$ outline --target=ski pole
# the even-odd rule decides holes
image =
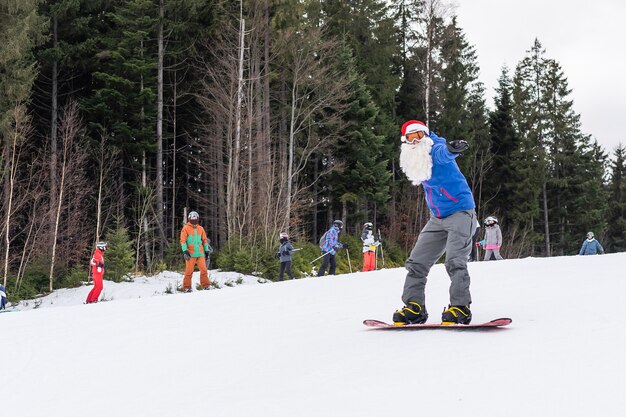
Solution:
[[[349,265],[350,271],[350,273],[354,272],[352,270],[350,259],[349,252],[347,248],[346,249],[347,257]]]
[[[322,258],[331,252],[329,251],[322,254],[322,255],[310,262],[313,264],[316,261]]]
[[[385,268],[384,253],[382,242],[382,238],[381,236],[380,229],[378,229],[379,239],[381,251],[382,265],[383,270]]]

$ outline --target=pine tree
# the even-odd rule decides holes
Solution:
[[[607,221],[608,226],[605,241],[605,249],[609,252],[619,252],[626,251],[626,148],[621,144],[614,150],[611,168],[610,181],[608,187],[609,198],[608,198]]]
[[[387,169],[388,162],[384,152],[384,136],[378,133],[377,128],[380,124],[380,111],[374,102],[365,83],[364,77],[357,72],[355,61],[350,48],[344,43],[341,49],[340,66],[342,72],[350,78],[348,105],[348,109],[343,118],[346,124],[343,138],[332,151],[333,156],[342,168],[341,172],[333,173],[329,179],[328,183],[333,195],[338,196],[342,206],[342,212],[346,211],[348,202],[355,203],[356,211],[350,218],[360,222],[371,218],[377,205],[382,205],[389,199],[389,183],[390,175]]]
[[[514,126],[513,116],[512,89],[511,80],[508,74],[508,68],[503,67],[498,82],[498,87],[496,88],[495,107],[489,116],[490,153],[491,157],[489,173],[485,179],[484,198],[487,203],[486,212],[497,214],[503,223],[510,218],[509,209],[515,204],[514,197],[514,183],[516,176],[514,171],[513,156],[519,145],[519,139]]]
[[[123,280],[129,272],[133,270],[134,263],[133,248],[134,243],[130,238],[127,228],[123,227],[118,219],[116,228],[107,234],[107,238],[108,248],[105,254],[105,263],[106,267],[105,278],[118,282]]]
[[[520,145],[513,155],[513,168],[516,176],[513,189],[513,201],[509,209],[517,233],[522,237],[525,248],[519,250],[529,254],[534,254],[534,244],[539,242],[543,239],[549,242],[549,235],[548,224],[545,220],[547,216],[546,186],[547,172],[546,149],[544,141],[543,124],[543,109],[541,105],[542,89],[545,61],[545,52],[537,39],[524,59],[517,65],[514,76],[512,93],[513,101],[513,118],[520,141]],[[535,226],[542,211],[544,215],[539,224],[543,229],[536,230]],[[549,243],[544,246],[545,253],[549,255]]]

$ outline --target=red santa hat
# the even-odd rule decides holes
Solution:
[[[401,132],[401,141],[406,142],[406,134],[421,131],[425,132],[426,135],[429,135],[429,130],[427,126],[423,122],[415,120],[409,120],[402,125]]]

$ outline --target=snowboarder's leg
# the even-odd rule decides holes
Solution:
[[[444,252],[447,238],[447,234],[443,227],[441,219],[431,218],[420,233],[416,243],[405,265],[408,272],[406,277],[402,299],[406,306],[410,301],[425,306],[425,294],[424,292],[428,274],[431,268]]]
[[[490,261],[493,251],[494,250],[488,249],[485,250],[484,261]]]
[[[289,278],[289,279],[293,279],[293,276],[291,266],[291,261],[286,261],[285,264],[285,269]]]
[[[502,260],[504,259],[501,255],[499,251],[499,248],[498,250],[494,250],[493,253],[497,261],[498,260]]]
[[[197,258],[195,258],[191,257],[190,259],[186,261],[186,265],[183,282],[183,291],[187,290],[191,290],[192,275],[194,270],[195,264]]]
[[[447,231],[446,256],[445,266],[451,280],[450,293],[450,306],[469,306],[471,302],[470,289],[470,277],[467,268],[467,260],[471,251],[472,243],[472,237],[476,220],[474,210],[458,212],[444,219],[444,224]]]
[[[286,262],[280,262],[279,279],[279,281],[282,281],[283,279],[284,274],[286,267]]]
[[[204,256],[202,257],[198,257],[196,263],[197,261],[198,268],[200,272],[200,284],[203,289],[208,289],[210,286],[210,280],[209,280],[205,257]]]

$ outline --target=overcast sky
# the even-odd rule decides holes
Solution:
[[[575,110],[581,116],[582,130],[593,135],[609,153],[621,142],[626,145],[626,129],[622,124],[626,117],[626,0],[457,0],[456,14],[470,44],[475,45],[481,70],[480,79],[486,84],[489,106],[493,108],[493,96],[502,65],[507,64],[512,71],[533,44],[535,38],[539,39],[546,51],[546,57],[554,59],[560,63],[569,82]]]

